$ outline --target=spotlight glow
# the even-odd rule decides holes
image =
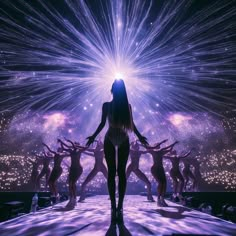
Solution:
[[[43,112],[54,110],[65,110],[80,114],[84,107],[88,106],[84,103],[87,99],[96,106],[100,106],[103,101],[109,98],[109,92],[112,83],[119,72],[125,81],[130,98],[130,102],[138,108],[146,107],[147,111],[151,110],[159,104],[158,109],[161,114],[166,111],[204,111],[218,113],[226,108],[236,107],[231,95],[236,87],[235,79],[236,71],[233,62],[235,58],[235,44],[234,39],[236,28],[236,24],[234,20],[236,13],[233,0],[202,3],[187,0],[169,1],[116,0],[112,1],[89,1],[75,0],[59,1],[58,5],[53,5],[48,1],[38,1],[34,2],[9,0],[2,3],[0,8],[1,16],[0,21],[1,25],[0,32],[1,43],[0,60],[0,82],[1,92],[0,103],[3,111],[19,112],[37,109]]]

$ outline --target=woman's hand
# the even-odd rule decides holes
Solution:
[[[140,135],[139,140],[143,145],[147,146],[150,144],[147,142],[147,138],[143,136],[141,136]]]
[[[95,137],[94,136],[90,136],[85,139],[89,139],[88,140],[86,144],[86,146],[90,146],[95,140]]]

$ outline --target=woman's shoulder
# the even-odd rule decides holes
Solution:
[[[105,112],[106,114],[109,110],[110,104],[110,102],[105,102],[105,104],[104,102],[102,106],[103,114]]]
[[[103,104],[103,108],[108,108],[110,106],[111,102],[104,102]]]

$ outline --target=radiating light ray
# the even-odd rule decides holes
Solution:
[[[234,41],[236,25],[233,19],[236,15],[234,1],[219,1],[208,3],[205,7],[201,7],[194,1],[166,1],[162,2],[148,1],[99,1],[95,3],[91,1],[72,1],[59,2],[59,8],[47,1],[38,1],[34,4],[24,1],[19,2],[11,1],[4,2],[1,7],[1,15],[0,19],[3,26],[0,30],[1,43],[0,64],[1,87],[4,91],[1,106],[3,110],[16,111],[35,109],[45,111],[54,109],[80,112],[87,97],[93,103],[100,106],[103,101],[109,98],[110,87],[117,73],[121,73],[125,79],[132,104],[139,108],[145,107],[149,110],[154,108],[158,102],[160,113],[172,110],[183,111],[201,110],[219,113],[220,108],[234,106],[232,95],[235,95],[235,69],[233,65],[236,55]],[[194,11],[195,6],[200,9]]]

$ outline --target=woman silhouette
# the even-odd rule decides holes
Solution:
[[[142,171],[139,166],[140,159],[142,154],[146,154],[148,152],[140,150],[140,146],[137,141],[135,141],[131,143],[130,155],[130,159],[131,161],[127,168],[126,175],[127,180],[129,179],[130,175],[132,172],[141,180],[146,184],[147,188],[147,197],[148,201],[150,201],[154,202],[151,191],[151,183],[147,177]]]
[[[87,153],[84,151],[88,148],[86,147],[79,146],[79,143],[73,142],[72,141],[67,139],[66,141],[67,141],[72,144],[72,146],[68,145],[61,140],[59,138],[58,141],[61,145],[62,150],[68,153],[71,159],[71,166],[70,166],[68,179],[69,181],[69,201],[66,206],[66,208],[70,209],[74,209],[77,204],[76,199],[76,191],[77,189],[76,184],[78,180],[81,176],[83,172],[83,168],[80,162],[81,157],[82,153]]]
[[[165,158],[167,158],[171,161],[172,165],[171,169],[170,170],[170,176],[173,182],[173,197],[176,201],[183,200],[182,194],[184,185],[184,179],[180,171],[180,165],[179,167],[180,161],[181,160],[189,156],[191,152],[191,151],[188,152],[183,155],[178,155],[176,150],[172,150],[170,154],[172,154],[169,156]]]
[[[102,173],[106,179],[108,178],[108,174],[107,169],[104,163],[103,164],[104,156],[103,143],[99,140],[98,139],[96,147],[93,149],[87,149],[88,152],[92,152],[89,155],[93,156],[95,160],[95,163],[93,168],[84,181],[81,186],[81,190],[79,202],[82,202],[85,198],[85,192],[87,184],[100,172],[102,172]]]
[[[57,181],[60,177],[63,171],[61,164],[63,160],[68,154],[63,152],[63,149],[59,147],[57,150],[58,151],[54,151],[49,148],[49,146],[44,143],[42,144],[47,148],[49,152],[53,154],[54,165],[49,178],[48,181],[49,188],[53,198],[56,198],[56,202],[58,202],[60,197],[58,193],[58,190],[56,185],[57,183]]]
[[[40,181],[44,175],[46,178],[46,186],[45,184],[46,188],[48,184],[48,180],[49,178],[51,173],[50,162],[52,161],[53,157],[50,152],[47,152],[47,154],[44,150],[43,155],[41,158],[41,162],[42,160],[43,167],[41,171],[37,177],[36,180],[36,184],[37,190],[40,190]]]
[[[196,191],[196,185],[197,181],[195,176],[192,170],[191,171],[192,160],[193,158],[189,157],[191,158],[186,158],[182,160],[182,162],[184,165],[184,167],[182,171],[182,174],[184,178],[184,191],[187,191],[187,187],[189,180],[192,180],[192,185],[190,187],[190,191]]]
[[[107,119],[108,119],[109,127],[106,133],[104,141],[104,147],[105,159],[107,164],[108,170],[108,189],[110,197],[111,203],[111,223],[114,224],[117,222],[119,224],[123,224],[123,202],[127,184],[126,177],[126,167],[129,154],[130,147],[129,140],[128,131],[134,131],[140,142],[146,145],[148,144],[146,137],[142,136],[137,129],[133,121],[132,114],[131,106],[128,101],[125,85],[123,80],[115,80],[112,86],[111,91],[113,98],[111,102],[107,102],[103,104],[102,109],[102,116],[101,121],[98,127],[93,135],[88,137],[88,142],[87,143],[88,147],[91,143],[93,143],[96,137],[104,127]],[[116,172],[117,172],[119,182],[118,186],[119,196],[118,205],[116,209],[116,200],[115,196],[116,186],[115,182]],[[116,149],[117,151],[117,167],[116,164]]]

